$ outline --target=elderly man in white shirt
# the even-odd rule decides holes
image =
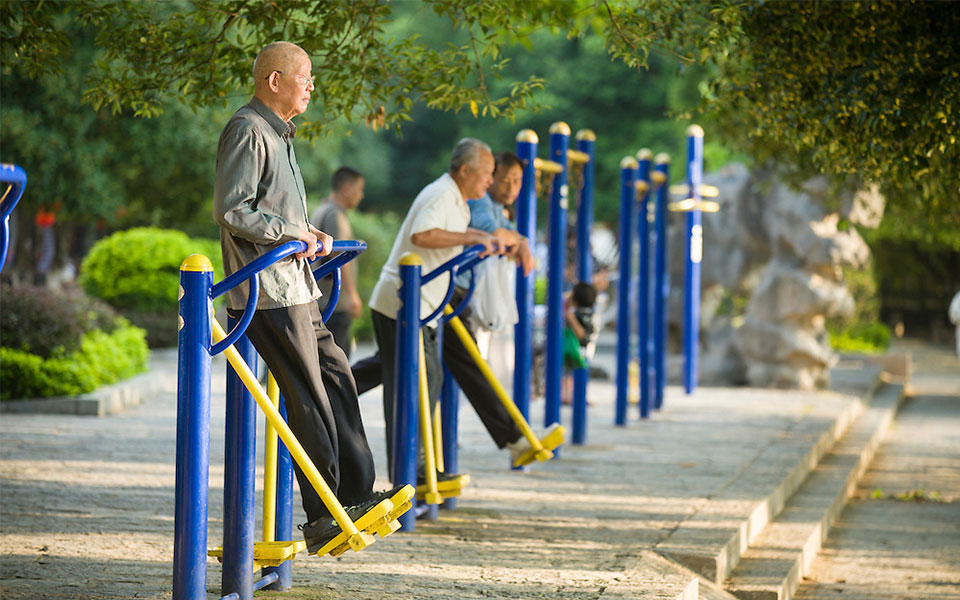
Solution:
[[[369,302],[380,356],[353,365],[361,393],[381,383],[384,387],[383,400],[386,423],[388,458],[392,447],[396,319],[400,304],[398,293],[400,286],[399,261],[408,251],[420,255],[424,275],[460,253],[464,246],[484,244],[486,255],[506,249],[493,234],[469,227],[470,215],[467,200],[482,198],[493,181],[494,160],[490,147],[477,139],[465,138],[456,144],[448,171],[420,192],[408,212]],[[444,334],[443,360],[478,413],[498,447],[524,445],[522,435],[454,332],[447,327]],[[437,403],[443,377],[436,331],[437,319],[423,330],[429,393],[432,405]],[[421,319],[435,311],[444,299],[449,279],[441,276],[421,288]]]

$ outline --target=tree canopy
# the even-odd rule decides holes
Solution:
[[[960,10],[951,2],[891,2],[774,1],[745,3],[739,13],[742,35],[726,54],[715,57],[720,70],[711,85],[710,107],[718,112],[726,137],[741,139],[744,148],[759,160],[770,158],[797,168],[802,175],[819,172],[878,182],[887,194],[891,213],[885,224],[912,238],[931,240],[938,235],[960,250],[960,132],[957,127],[960,120]]]
[[[598,41],[625,81],[650,64],[651,55],[667,57],[682,69],[704,68],[704,109],[714,116],[724,139],[738,140],[751,155],[793,165],[802,173],[820,172],[880,182],[891,199],[891,213],[910,223],[909,235],[936,235],[960,248],[960,204],[955,201],[960,173],[956,126],[960,100],[959,56],[954,33],[960,29],[960,13],[950,3],[870,1],[861,2],[726,0],[518,0],[510,3],[450,0],[392,3],[382,0],[285,0],[269,3],[252,0],[175,0],[163,3],[94,0],[50,1],[0,3],[0,56],[3,62],[4,96],[32,92],[10,81],[74,80],[105,130],[105,109],[122,116],[154,117],[165,111],[236,106],[250,93],[252,56],[267,42],[283,38],[300,44],[313,56],[318,98],[299,125],[310,137],[338,129],[343,122],[396,129],[425,110],[514,119],[548,103],[561,105],[536,61],[555,62],[545,54],[526,57],[517,49],[541,51],[547,34],[587,45]],[[70,27],[95,33],[83,77],[65,70],[77,40]],[[13,128],[9,112],[4,118],[4,142]],[[572,73],[568,79],[582,86],[593,83]]]

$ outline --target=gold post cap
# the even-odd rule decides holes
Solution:
[[[636,154],[637,161],[650,160],[653,158],[653,154],[651,150],[647,148],[641,148]]]
[[[638,166],[636,159],[632,156],[625,156],[620,162],[620,169],[636,169]]]
[[[668,153],[663,152],[657,154],[654,159],[655,164],[659,165],[664,164],[670,164],[670,157]]]
[[[592,141],[596,141],[596,136],[593,130],[589,129],[580,129],[576,134],[575,139],[579,141],[579,140]]]
[[[642,196],[648,192],[650,187],[647,181],[639,180],[636,183],[636,188],[638,195]]]
[[[531,129],[522,129],[517,135],[515,141],[519,142],[538,143],[539,141],[538,137],[535,131]]]
[[[205,256],[201,254],[192,254],[185,258],[181,265],[180,271],[201,272],[213,272],[213,267],[211,261]]]
[[[700,138],[704,137],[704,131],[702,127],[696,124],[694,124],[687,128],[686,136],[691,137],[700,137]]]
[[[401,257],[399,261],[399,265],[404,266],[411,266],[422,265],[422,261],[420,256],[416,253],[410,252],[405,254]]]
[[[570,128],[568,124],[562,121],[559,121],[552,124],[549,129],[549,134],[560,134],[564,135],[569,136],[571,132]]]
[[[651,180],[655,185],[660,186],[667,182],[667,178],[665,174],[659,171],[655,171],[651,173]]]

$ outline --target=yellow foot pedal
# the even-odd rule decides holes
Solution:
[[[327,554],[338,556],[351,547],[356,551],[362,550],[374,542],[373,534],[390,521],[390,513],[393,509],[393,504],[389,499],[385,499],[373,507],[353,523],[358,531],[358,535],[352,538],[342,531],[319,550],[316,556],[323,556]]]
[[[381,539],[386,537],[401,528],[401,524],[396,520],[392,520],[380,528],[377,533]]]
[[[405,485],[391,497],[388,499],[393,503],[393,508],[389,514],[389,521],[394,521],[412,508],[412,503],[415,493],[413,486],[409,485]]]
[[[551,451],[563,444],[565,440],[565,428],[558,423],[553,425],[549,431],[539,442],[543,449],[538,451],[531,448],[519,456],[512,464],[516,467],[524,466],[531,463],[535,460],[543,462],[552,458],[553,454]]]
[[[469,474],[464,474],[437,482],[437,492],[442,499],[445,499],[459,496],[463,488],[469,484],[470,478]],[[429,491],[427,484],[425,483],[417,486],[417,500],[425,500]]]

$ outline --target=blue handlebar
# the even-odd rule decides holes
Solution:
[[[438,316],[450,301],[452,297],[455,285],[455,278],[461,268],[470,270],[485,258],[478,255],[484,250],[483,244],[477,244],[465,250],[460,254],[444,263],[429,273],[423,276],[421,280],[421,287],[446,272],[450,271],[450,279],[444,300],[429,316],[421,320],[420,327],[424,326]],[[476,277],[471,277],[471,284],[464,302],[459,303],[462,307],[446,319],[457,315],[465,309],[467,303],[472,295]]]
[[[255,312],[259,294],[259,272],[278,261],[291,255],[306,251],[306,242],[295,240],[283,244],[252,261],[211,288],[210,297],[215,299],[241,283],[248,280],[250,284],[247,301],[242,315],[234,327],[223,340],[212,346],[210,352],[212,356],[218,354],[237,341],[249,325]],[[342,253],[318,268],[314,273],[322,272],[321,277],[335,270],[335,281],[339,284],[339,267],[366,249],[365,242],[349,241],[334,241],[331,252],[341,251]],[[328,306],[331,312],[339,294],[335,294]],[[318,241],[317,250],[322,251],[323,246]],[[324,319],[330,316],[325,314]]]
[[[0,270],[2,270],[6,260],[9,243],[9,217],[22,195],[28,178],[22,168],[16,165],[3,163],[0,167],[0,182],[9,184],[0,197]]]

